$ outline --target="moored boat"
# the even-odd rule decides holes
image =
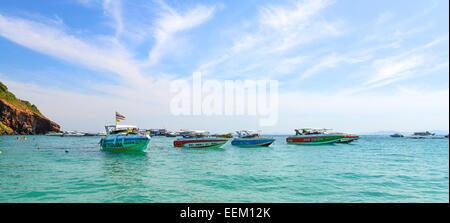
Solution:
[[[436,133],[432,133],[428,131],[424,132],[414,132],[413,136],[434,136],[435,134]]]
[[[407,138],[412,139],[428,139],[441,138],[439,137],[435,137],[435,133],[432,133],[428,131],[424,131],[426,132],[414,132],[413,135],[407,137]]]
[[[84,136],[96,136],[99,134],[95,133],[85,133]]]
[[[60,136],[65,137],[81,137],[85,135],[85,133],[80,132],[76,132],[68,131],[70,132],[65,132]]]
[[[405,137],[403,135],[399,133],[396,133],[389,136],[393,137]]]
[[[219,148],[223,145],[229,140],[225,138],[211,137],[209,136],[209,132],[201,131],[191,131],[188,136],[186,133],[182,138],[174,140],[175,141],[173,143],[175,147],[190,148]]]
[[[100,144],[103,150],[108,151],[116,151],[114,152],[123,151],[142,151],[146,149],[151,139],[149,135],[145,132],[140,132],[136,126],[130,125],[111,125],[105,126],[106,132],[106,136],[100,140],[99,144]]]
[[[214,135],[215,137],[224,138],[233,138],[233,134],[232,133],[229,133],[225,134],[220,134]]]
[[[238,136],[238,137],[233,139],[230,143],[234,146],[243,147],[267,147],[271,145],[275,140],[276,139],[265,137],[261,137],[259,133],[260,132],[248,130],[241,130],[243,131],[238,131],[236,132]]]
[[[336,133],[328,134],[326,129],[311,129],[308,128],[304,129],[295,129],[297,135],[289,137],[286,138],[286,142],[289,144],[304,145],[315,145],[328,144],[335,143],[345,138],[346,134]]]
[[[167,132],[166,135],[166,137],[176,137],[179,135],[175,132]]]
[[[346,136],[335,143],[349,143],[357,140],[360,139],[360,136],[355,135],[351,134],[343,134]]]
[[[44,135],[48,136],[61,136],[64,134],[61,132],[50,132]]]

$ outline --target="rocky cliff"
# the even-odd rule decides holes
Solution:
[[[5,134],[22,134],[20,135],[44,134],[48,132],[60,132],[60,126],[57,124],[51,121],[41,114],[37,107],[26,101],[18,99],[12,93],[8,91],[7,87],[0,82],[0,135]]]

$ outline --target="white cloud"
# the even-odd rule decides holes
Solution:
[[[200,5],[185,12],[178,12],[174,9],[170,7],[166,4],[161,2],[161,5],[163,9],[155,23],[154,34],[155,44],[149,54],[149,62],[151,66],[159,62],[162,57],[169,51],[169,52],[177,49],[175,42],[175,34],[178,32],[187,30],[197,26],[205,22],[210,19],[213,15],[216,7],[208,7]]]
[[[375,23],[377,25],[382,25],[394,18],[394,16],[391,12],[387,11],[386,11],[381,14],[380,14]]]
[[[103,7],[105,11],[106,14],[110,15],[113,19],[115,24],[114,26],[116,30],[116,37],[117,37],[122,34],[123,30],[124,32],[124,27],[122,13],[122,1],[120,0],[104,0],[103,3]]]
[[[378,82],[385,81],[391,79],[400,79],[405,78],[410,75],[414,74],[414,69],[424,64],[424,59],[423,55],[411,55],[406,58],[402,58],[398,59],[388,58],[380,60],[376,60],[373,64],[376,70],[375,75],[368,80],[365,84],[373,84]]]
[[[47,55],[67,61],[71,63],[83,65],[93,69],[97,69],[101,70],[110,71],[122,76],[125,81],[138,82],[142,78],[136,64],[131,58],[131,54],[121,46],[114,42],[105,42],[106,39],[102,39],[104,46],[98,46],[98,44],[83,40],[67,33],[60,26],[52,26],[43,23],[0,15],[0,35],[14,42],[23,46]]]
[[[323,70],[335,67],[342,63],[346,63],[351,64],[363,62],[369,59],[371,57],[369,56],[354,56],[350,57],[345,55],[338,55],[334,53],[333,53],[321,59],[319,63],[308,69],[297,79],[295,80],[299,81],[303,80]]]
[[[275,4],[267,5],[259,8],[258,14],[255,20],[245,21],[246,25],[253,23],[251,26],[257,28],[252,31],[237,31],[229,38],[233,40],[233,45],[228,47],[215,59],[206,62],[199,66],[199,70],[208,73],[213,73],[219,75],[217,71],[220,70],[223,77],[230,76],[242,76],[243,71],[250,71],[247,67],[254,68],[262,64],[271,68],[264,73],[268,76],[293,72],[300,63],[300,61],[294,63],[288,60],[294,58],[304,61],[307,56],[297,54],[293,56],[287,53],[301,49],[301,46],[307,43],[324,38],[337,36],[341,34],[341,30],[342,22],[338,20],[330,22],[325,20],[320,14],[322,10],[331,4],[331,1],[319,1],[307,0],[291,2],[287,5]]]
[[[372,70],[374,70],[367,81],[362,84],[362,89],[367,89],[384,86],[395,82],[409,78],[419,73],[425,74],[435,70],[440,69],[445,66],[445,62],[437,65],[432,52],[426,51],[449,38],[445,35],[437,38],[430,42],[406,51],[400,54],[380,59],[375,60],[372,65]]]
[[[270,5],[265,7],[261,7],[260,12],[259,24],[262,26],[267,26],[278,30],[281,32],[290,32],[292,28],[296,28],[301,29],[303,25],[304,27],[306,22],[317,16],[317,13],[331,3],[330,1],[324,0],[309,0],[303,1],[293,2],[293,5],[284,6],[278,5]]]

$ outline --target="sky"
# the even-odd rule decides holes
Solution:
[[[200,129],[216,132],[228,132],[243,129],[259,129],[266,133],[288,134],[301,127],[325,128],[352,133],[373,132],[387,130],[406,131],[449,130],[449,2],[445,0],[388,0],[368,1],[340,0],[282,0],[278,1],[258,0],[198,1],[186,0],[171,1],[155,0],[68,0],[52,1],[6,0],[0,2],[0,80],[18,97],[36,104],[45,116],[61,125],[62,130],[102,131],[105,125],[114,123],[114,112],[118,111],[128,118],[122,124],[135,124],[141,128]],[[174,80],[182,79],[191,80],[193,72],[201,72],[203,80],[278,80],[278,121],[273,126],[259,126],[260,115],[172,115],[169,105],[175,94],[169,90]]]

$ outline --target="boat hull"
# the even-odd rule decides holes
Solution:
[[[174,145],[175,147],[186,148],[199,148],[197,149],[204,148],[219,148],[223,145],[229,140],[225,139],[180,139],[174,141]]]
[[[336,143],[345,137],[344,135],[312,135],[314,136],[308,135],[303,135],[301,136],[294,136],[286,138],[286,140],[287,144],[302,145],[319,145]]]
[[[102,148],[102,150],[107,151],[121,152],[124,151],[142,151],[146,149],[150,141],[150,137],[148,136],[140,136],[130,135],[128,136],[123,135],[119,136],[108,136],[104,138],[100,141],[100,144]]]
[[[242,147],[267,147],[271,145],[275,140],[276,139],[266,138],[251,138],[247,139],[243,138],[235,138],[237,139],[233,139],[231,143],[233,146]]]
[[[352,135],[348,135],[338,141],[336,142],[339,143],[349,143],[359,139],[361,137]]]
[[[403,135],[389,135],[392,137],[396,138],[405,137]]]

